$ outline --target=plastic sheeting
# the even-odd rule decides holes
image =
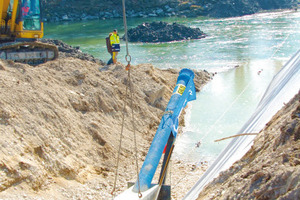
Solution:
[[[245,133],[259,133],[271,119],[284,105],[286,103],[296,95],[300,89],[300,49],[282,68],[274,77],[267,89],[254,113],[238,133],[238,134]],[[254,136],[248,135],[250,136],[243,136],[232,139],[232,140],[228,145],[220,154],[214,162],[193,187],[185,196],[183,199],[190,200],[197,199],[199,194],[205,185],[212,181],[216,177],[218,176],[220,172],[227,169],[236,161],[244,156],[253,144]]]

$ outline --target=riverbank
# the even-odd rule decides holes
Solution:
[[[0,86],[2,91],[0,97],[0,130],[1,134],[0,143],[0,199],[108,199],[113,186],[115,165],[121,127],[123,106],[125,97],[127,73],[123,64],[111,65],[108,70],[100,72],[98,67],[103,67],[95,62],[87,61],[72,57],[64,57],[35,67],[9,61],[0,61]],[[160,120],[175,85],[179,70],[159,70],[148,64],[133,66],[131,75],[134,87],[133,100],[135,123],[138,145],[138,160],[140,167],[147,152]],[[130,121],[131,109],[127,106],[125,112],[125,122],[117,188],[117,193],[125,189],[128,181],[134,181],[136,177],[135,171],[132,126]],[[203,169],[179,162],[172,164],[177,167],[179,180],[190,170],[202,173]],[[207,72],[199,71],[195,73],[195,83],[197,91],[211,78]],[[180,125],[184,125],[183,116],[181,116]]]
[[[226,17],[233,17],[253,14],[262,11],[280,9],[295,9],[299,7],[299,3],[292,0],[272,0],[272,2],[267,2],[264,0],[258,0],[254,1],[248,0],[241,1],[237,0],[230,0],[222,1],[224,0],[210,1],[196,1],[192,0],[184,1],[175,0],[153,1],[142,2],[133,0],[131,1],[126,1],[126,16],[129,18],[140,18],[163,17],[170,17],[174,16],[183,17],[193,17],[204,16],[221,18]],[[116,18],[120,18],[123,16],[122,3],[119,1],[97,1],[89,0],[84,2],[71,0],[69,1],[64,0],[60,1],[56,0],[50,1],[43,0],[42,8],[43,12],[43,20],[49,22],[69,21],[92,20],[98,19],[102,20]]]
[[[118,136],[121,128],[122,108],[125,90],[126,72],[123,65],[113,65],[107,70],[102,72],[98,70],[99,65],[93,62],[67,57],[35,67],[23,64],[0,61],[0,85],[3,91],[0,96],[0,124],[1,130],[0,147],[1,153],[0,172],[0,199],[108,199],[113,188],[115,159],[118,147]],[[198,199],[221,199],[238,195],[243,198],[251,196],[277,198],[279,193],[282,197],[294,199],[299,197],[299,148],[299,120],[300,96],[299,94],[277,113],[255,140],[254,145],[241,161],[234,164],[228,171],[224,172],[205,189]],[[140,167],[147,152],[158,125],[159,121],[176,81],[178,70],[158,70],[148,63],[132,67],[132,75],[134,86],[134,102],[138,147],[138,161]],[[193,185],[207,167],[205,163],[200,166],[173,160],[171,166],[172,179],[166,178],[172,185],[172,197],[179,200]],[[136,177],[132,144],[132,130],[130,120],[130,108],[127,107],[123,142],[116,193],[124,192],[128,181],[134,181]],[[209,80],[209,75],[204,72],[196,72],[195,80],[198,92],[204,83]],[[180,124],[184,124],[182,116]],[[253,193],[248,193],[250,187]],[[279,187],[282,192],[277,193]]]

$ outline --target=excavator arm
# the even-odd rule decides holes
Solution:
[[[0,36],[2,36],[2,34],[5,30],[5,28],[6,24],[5,19],[7,19],[8,8],[10,4],[10,1],[8,0],[3,0],[0,4],[0,34],[1,32]]]

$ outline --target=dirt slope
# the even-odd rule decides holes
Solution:
[[[198,199],[255,199],[259,200],[268,199],[278,199],[293,200],[300,199],[300,124],[300,93],[297,94],[283,109],[279,111],[259,134],[255,139],[254,144],[250,150],[241,160],[236,162],[231,168],[224,172],[217,178],[210,183],[200,194]]]
[[[108,199],[113,184],[115,159],[119,142],[119,136],[121,128],[122,110],[124,103],[127,79],[127,73],[122,65],[111,66],[107,71],[100,72],[96,63],[69,57],[43,64],[37,67],[0,60],[0,158],[0,199]],[[150,63],[132,67],[131,77],[134,86],[133,103],[139,153],[138,154],[140,167],[154,135],[162,114],[175,85],[178,74],[178,70],[163,70],[155,69]],[[124,190],[127,181],[136,179],[135,173],[132,126],[130,120],[131,109],[127,106],[125,113],[125,122],[123,144],[120,165],[118,186],[117,191]],[[209,74],[204,72],[197,72],[195,80],[198,92],[203,84],[209,80]]]

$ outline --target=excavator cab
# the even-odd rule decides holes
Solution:
[[[32,64],[36,64],[43,63],[49,60],[55,60],[58,56],[58,51],[57,47],[52,45],[39,42],[38,43],[38,39],[43,37],[43,24],[41,14],[41,0],[2,0],[0,3],[0,59],[5,59],[20,62]]]
[[[22,6],[21,9],[21,20],[23,23],[23,30],[34,31],[41,31],[41,21],[40,4],[39,0],[23,0]]]

